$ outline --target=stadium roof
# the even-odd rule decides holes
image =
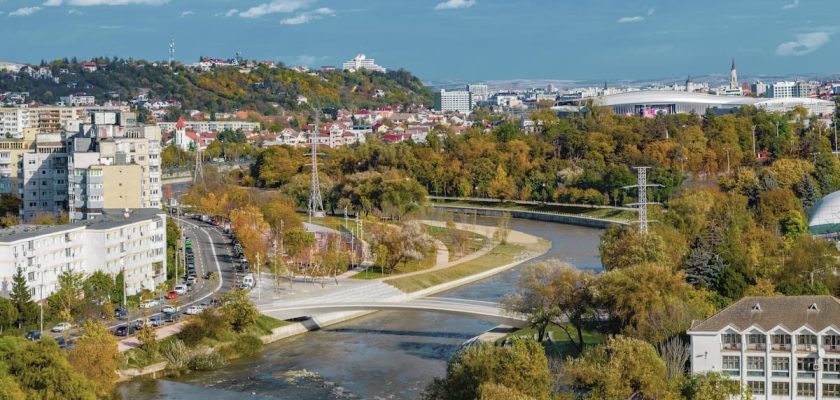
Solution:
[[[827,235],[840,233],[840,191],[828,194],[816,203],[811,209],[809,220],[809,233],[816,235]]]

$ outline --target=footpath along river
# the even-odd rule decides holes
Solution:
[[[123,383],[118,390],[124,399],[173,399],[194,400],[261,399],[306,400],[337,399],[416,399],[429,381],[445,374],[446,363],[463,342],[493,327],[492,323],[462,317],[426,312],[380,312],[267,345],[259,356],[234,361],[218,371],[191,373],[178,379],[142,380]],[[512,219],[511,228],[552,241],[551,251],[529,263],[552,258],[562,259],[581,269],[602,270],[597,248],[602,230],[519,219]],[[488,301],[497,301],[513,290],[522,265],[497,276],[443,293],[438,296]],[[478,224],[496,225],[494,218],[478,218]]]

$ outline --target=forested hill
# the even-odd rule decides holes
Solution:
[[[432,92],[415,76],[403,69],[385,73],[357,72],[352,73],[338,71],[311,73],[303,73],[281,66],[274,68],[259,66],[252,69],[250,73],[242,73],[237,67],[219,67],[205,73],[180,65],[171,68],[167,65],[160,66],[144,61],[102,58],[95,60],[102,68],[94,72],[83,70],[82,63],[74,60],[60,60],[41,64],[51,70],[58,83],[51,79],[37,79],[25,74],[13,75],[5,72],[0,81],[0,92],[30,92],[29,99],[48,104],[56,103],[60,97],[81,92],[96,96],[97,102],[109,98],[127,101],[134,99],[142,89],[150,89],[149,99],[178,100],[184,109],[195,109],[212,112],[229,112],[235,110],[254,110],[268,114],[276,113],[275,103],[286,110],[307,107],[298,105],[298,95],[306,97],[310,103],[323,107],[351,107],[368,108],[398,103],[406,105],[415,104],[431,105],[433,100]],[[384,90],[384,95],[377,97],[376,90]]]

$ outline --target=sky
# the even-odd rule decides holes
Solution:
[[[65,57],[117,56],[151,60],[167,60],[170,38],[176,41],[176,59],[185,63],[195,62],[199,56],[230,58],[238,51],[247,59],[282,61],[287,65],[337,65],[361,52],[388,69],[406,68],[425,81],[474,81],[527,79],[590,80],[654,79],[728,73],[733,57],[741,75],[830,74],[840,72],[840,0],[351,0],[0,0],[0,60],[31,63]]]

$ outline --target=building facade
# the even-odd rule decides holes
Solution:
[[[471,93],[473,97],[473,101],[477,102],[489,100],[490,94],[488,85],[484,84],[471,84],[467,86],[467,91]]]
[[[691,373],[718,372],[751,389],[753,398],[757,400],[831,399],[840,398],[840,317],[840,301],[830,296],[782,296],[778,297],[747,297],[730,306],[704,321],[695,324],[687,331],[691,338]]]
[[[19,268],[24,275],[33,300],[45,299],[59,288],[58,278],[61,273],[71,271],[87,275],[101,271],[113,277],[124,272],[127,295],[134,295],[144,289],[153,290],[166,280],[166,215],[158,209],[137,209],[127,210],[108,210],[94,220],[77,222],[58,226],[44,226],[22,225],[0,231],[0,295],[7,297],[11,294],[13,277]]]
[[[442,88],[439,92],[435,93],[435,110],[442,112],[458,112],[468,114],[473,110],[473,101],[471,93],[467,91],[447,91]]]
[[[386,72],[386,68],[383,67],[376,64],[374,59],[370,58],[367,58],[365,54],[360,54],[355,57],[347,62],[343,63],[343,70],[349,71],[353,72],[361,70],[365,70],[384,73]]]
[[[183,122],[183,129],[200,133],[221,132],[226,130],[235,131],[240,130],[244,132],[256,132],[260,131],[261,127],[260,123],[256,122],[242,121],[179,121],[179,122],[160,122],[158,125],[162,133],[174,133],[178,127],[178,123]]]

